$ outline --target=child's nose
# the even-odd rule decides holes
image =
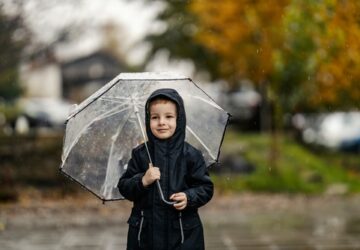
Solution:
[[[159,122],[160,124],[164,124],[165,123],[165,119],[162,117],[160,117]]]

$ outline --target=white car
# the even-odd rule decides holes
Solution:
[[[354,112],[337,112],[325,114],[313,115],[308,115],[298,114],[294,116],[293,121],[294,126],[298,129],[302,131],[302,136],[303,140],[307,143],[315,144],[323,146],[334,149],[342,149],[344,145],[349,145],[349,143],[359,141],[360,137],[360,112]]]
[[[72,106],[69,102],[61,99],[49,98],[25,98],[19,100],[18,103],[19,107],[22,111],[23,115],[28,119],[31,126],[36,126],[59,127],[63,127],[66,120],[69,114],[69,112]]]

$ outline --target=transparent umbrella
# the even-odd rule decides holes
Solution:
[[[76,107],[67,119],[62,156],[61,172],[81,185],[104,201],[124,199],[117,188],[118,180],[126,170],[132,149],[138,145],[147,141],[145,130],[145,103],[150,94],[157,89],[164,88],[173,88],[183,97],[187,117],[186,136],[186,141],[202,151],[207,166],[217,163],[223,138],[228,121],[230,115],[219,106],[201,89],[189,78],[157,73],[121,73],[116,77]],[[161,195],[162,193],[159,183],[157,183]],[[151,159],[149,154],[149,164]]]

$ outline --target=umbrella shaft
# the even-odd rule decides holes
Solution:
[[[142,125],[141,119],[139,113],[139,111],[135,104],[134,105],[134,110],[137,117],[140,128],[144,141],[144,142],[148,156],[149,160],[151,165],[154,165],[153,164],[150,153],[148,148],[147,141],[147,137],[146,137],[144,129]],[[176,202],[167,201],[164,197],[163,193],[159,180],[156,180],[156,184],[162,201],[167,204],[170,205],[172,205],[176,203]]]

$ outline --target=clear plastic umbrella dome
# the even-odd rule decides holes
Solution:
[[[145,124],[145,103],[152,92],[161,88],[173,88],[183,97],[187,120],[186,133],[186,141],[202,151],[207,166],[217,162],[223,138],[228,121],[229,115],[189,78],[157,73],[121,73],[116,77],[76,107],[67,119],[62,155],[61,172],[77,182],[104,201],[124,199],[117,188],[118,180],[126,170],[128,161],[131,157],[131,152],[133,148],[146,141],[146,136],[144,132]]]

